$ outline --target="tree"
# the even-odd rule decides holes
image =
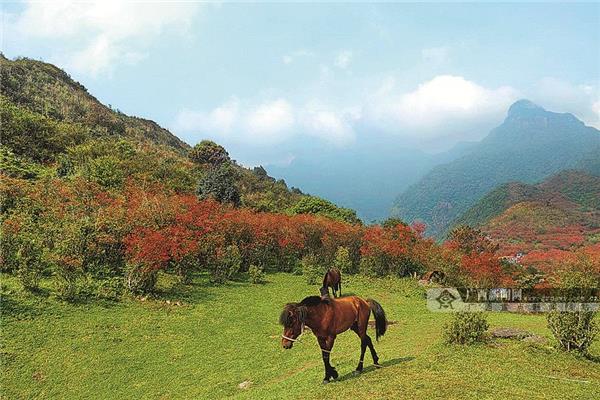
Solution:
[[[194,163],[216,167],[221,165],[230,161],[229,153],[221,146],[210,140],[203,140],[192,148],[189,153],[189,157]]]
[[[232,166],[228,164],[225,164],[218,167],[209,169],[205,175],[200,180],[198,187],[198,196],[203,199],[212,198],[221,203],[230,203],[236,206],[240,206],[240,194],[236,184],[236,175]]]
[[[327,200],[311,196],[306,196],[296,203],[291,209],[292,214],[312,214],[321,215],[326,217],[353,224],[356,224],[361,222],[357,216],[355,211],[347,208],[339,207]]]
[[[391,217],[387,219],[382,223],[382,227],[387,228],[393,228],[397,226],[397,225],[401,225],[405,226],[407,225],[402,219],[395,217]]]
[[[334,263],[333,261],[333,266],[343,273],[350,273],[354,272],[349,250],[345,246],[340,246],[337,250],[335,256]]]

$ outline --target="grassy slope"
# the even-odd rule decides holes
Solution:
[[[259,286],[236,282],[223,287],[211,287],[198,277],[195,286],[174,290],[163,296],[185,301],[183,306],[168,305],[164,302],[129,300],[114,304],[69,305],[50,299],[21,294],[12,278],[4,278],[2,333],[2,398],[142,398],[155,399],[240,397],[245,398],[421,398],[486,398],[593,399],[600,391],[600,364],[558,352],[545,346],[506,341],[466,348],[441,345],[440,332],[447,315],[426,312],[424,302],[405,281],[347,279],[345,289],[380,300],[391,319],[398,321],[376,347],[386,368],[374,371],[367,356],[366,372],[358,377],[351,377],[359,352],[359,341],[351,331],[338,337],[332,358],[342,380],[322,387],[322,365],[316,342],[309,334],[290,351],[282,350],[279,340],[281,330],[276,321],[283,304],[315,292],[315,288],[307,286],[300,277],[277,273],[268,277],[269,283]],[[492,326],[516,326],[549,337],[543,316],[495,314],[490,317]],[[238,384],[246,379],[253,382],[248,390],[238,390]],[[600,346],[597,342],[592,349],[593,354],[600,354]]]

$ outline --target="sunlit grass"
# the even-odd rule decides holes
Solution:
[[[2,399],[40,398],[44,399],[95,398],[201,399],[234,396],[249,398],[387,398],[444,399],[461,398],[594,399],[600,392],[600,363],[553,350],[551,340],[545,346],[505,340],[470,347],[448,346],[441,343],[441,329],[449,315],[428,312],[419,290],[411,282],[391,279],[377,280],[346,277],[343,291],[377,299],[385,308],[389,320],[396,321],[376,347],[386,368],[374,370],[367,355],[366,372],[357,377],[351,376],[359,357],[359,340],[351,331],[338,336],[331,361],[340,373],[340,381],[325,386],[321,384],[323,369],[316,341],[309,333],[291,351],[281,349],[277,319],[283,304],[316,293],[317,288],[306,285],[302,277],[285,274],[267,275],[268,283],[262,285],[234,282],[218,287],[208,284],[203,277],[197,277],[191,286],[173,287],[173,281],[163,277],[159,287],[162,291],[160,299],[127,299],[118,303],[92,302],[72,305],[56,300],[43,291],[37,295],[23,293],[13,278],[3,277],[2,326]],[[491,326],[519,327],[551,339],[543,317],[498,313],[490,315]],[[590,351],[600,356],[600,345],[596,342]],[[243,381],[251,381],[247,389],[237,388]]]

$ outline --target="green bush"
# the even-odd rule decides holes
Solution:
[[[39,282],[44,273],[46,266],[44,259],[43,250],[38,241],[33,239],[32,236],[27,236],[21,244],[16,254],[17,275],[25,290],[37,290],[39,286]]]
[[[59,298],[68,301],[72,301],[76,299],[81,292],[81,288],[85,284],[80,280],[82,279],[81,272],[78,268],[67,265],[61,265],[57,270],[55,275],[54,284],[56,295]]]
[[[97,281],[96,292],[96,297],[98,298],[116,301],[120,298],[123,292],[123,279],[120,277],[110,277],[112,278],[102,279]]]
[[[265,274],[264,273],[263,268],[255,265],[250,265],[248,271],[249,275],[249,279],[251,283],[256,284],[264,283]]]
[[[121,163],[117,157],[109,155],[100,157],[92,161],[90,164],[89,178],[100,185],[105,188],[119,188],[122,184],[124,180],[123,168],[122,168]]]
[[[341,246],[337,249],[333,263],[333,267],[336,268],[343,273],[347,274],[354,273],[353,267],[348,248]]]
[[[151,292],[154,288],[157,278],[157,271],[150,270],[140,265],[128,265],[126,269],[125,282],[126,286],[130,293],[135,294],[143,294]]]
[[[586,354],[594,339],[598,330],[594,320],[596,312],[592,311],[555,311],[548,312],[547,318],[548,326],[558,343],[560,348],[567,351],[575,351]]]
[[[305,276],[306,282],[310,285],[314,285],[320,282],[323,277],[324,272],[324,268],[320,266],[316,257],[311,255],[306,255],[308,256],[303,257],[300,263],[301,267],[302,275]]]
[[[446,343],[465,344],[471,344],[483,341],[485,333],[489,326],[485,314],[480,312],[456,312],[448,323],[444,325],[444,335]]]
[[[232,278],[234,275],[240,271],[242,262],[242,257],[237,245],[230,245],[225,248],[224,253],[213,266],[211,270],[211,280],[215,283],[223,283]]]
[[[376,257],[367,256],[363,256],[360,260],[359,267],[359,273],[366,276],[375,277],[379,277],[387,275],[383,269],[384,263],[379,261]]]

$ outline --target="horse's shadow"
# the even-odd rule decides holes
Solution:
[[[355,371],[350,372],[338,378],[335,382],[340,382],[352,379],[371,372],[381,368],[377,368],[373,365],[369,365],[367,368],[366,366],[360,374]],[[416,358],[412,356],[407,357],[397,358],[385,361],[380,364],[383,368],[392,366],[400,363],[412,361]]]

